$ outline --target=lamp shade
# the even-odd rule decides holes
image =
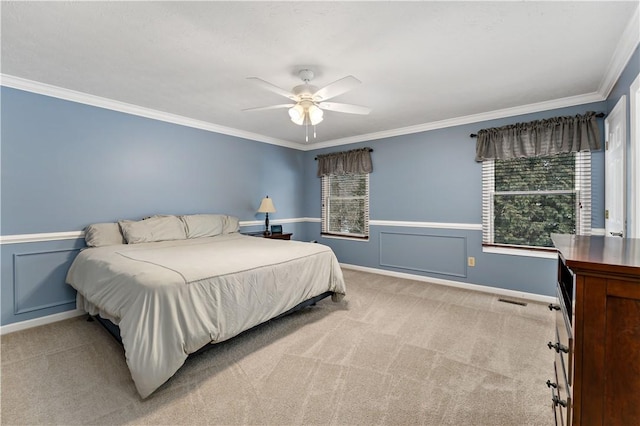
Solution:
[[[310,124],[315,126],[323,121],[323,110],[310,100],[303,100],[302,101],[290,108],[288,111],[291,121],[298,125],[306,125]]]
[[[296,124],[301,125],[304,123],[305,117],[305,111],[303,107],[299,104],[296,104],[295,106],[289,109],[289,114],[292,121]]]
[[[311,105],[308,109],[308,114],[310,121],[312,125],[315,125],[319,123],[323,120],[323,110],[318,107],[315,105]]]
[[[260,213],[272,213],[276,212],[276,210],[272,200],[268,196],[264,198],[263,198],[257,212]]]

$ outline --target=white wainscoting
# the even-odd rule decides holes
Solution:
[[[417,228],[445,229],[468,230],[482,231],[482,224],[463,223],[430,222],[414,221],[369,220],[370,226],[412,227]],[[29,234],[23,234],[0,236],[0,244],[12,244],[74,239],[84,238],[84,231],[69,231],[67,232],[60,232]],[[305,223],[320,223],[322,219],[311,217],[303,217],[299,218],[279,219],[270,220],[270,224]],[[265,221],[257,220],[239,222],[240,227],[256,226],[263,225]],[[592,228],[592,235],[604,235],[604,229],[598,228]]]
[[[0,244],[17,244],[22,243],[43,242],[84,238],[84,231],[71,231],[69,232],[57,232],[49,233],[27,234],[10,235],[6,236],[0,236]]]
[[[427,282],[505,296],[519,298],[538,302],[551,303],[557,300],[553,297],[475,284],[411,274],[349,264],[341,264],[344,268],[408,279]],[[482,231],[482,224],[406,221],[370,220],[370,226],[383,226],[392,227],[467,230]],[[84,231],[71,231],[67,232],[59,232],[0,236],[0,244],[13,244],[77,239],[84,238]],[[5,334],[51,323],[78,316],[83,314],[83,310],[73,310],[10,324],[0,327],[0,334]],[[317,223],[322,222],[320,218],[307,217],[271,220],[270,223],[280,224],[293,223]],[[257,226],[265,224],[262,220],[240,221],[240,227]],[[592,230],[593,235],[604,235],[604,229],[596,228]]]
[[[377,226],[407,227],[420,228],[443,229],[470,230],[475,230],[482,231],[482,223],[475,224],[473,223],[453,223],[412,221],[371,220],[369,220],[370,225]]]

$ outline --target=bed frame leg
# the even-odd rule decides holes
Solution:
[[[87,322],[93,322],[94,320],[92,316],[90,315],[88,315],[87,320]]]

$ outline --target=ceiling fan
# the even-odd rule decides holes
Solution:
[[[346,113],[365,115],[370,113],[371,109],[363,106],[325,101],[342,94],[354,88],[361,83],[358,79],[350,75],[319,89],[315,86],[311,85],[310,81],[314,78],[314,72],[308,69],[301,69],[298,75],[304,83],[295,87],[292,91],[288,91],[256,77],[247,78],[265,89],[290,99],[293,103],[280,104],[246,109],[242,111],[256,111],[287,108],[291,121],[298,125],[306,125],[306,139],[308,143],[308,124],[314,126],[314,139],[315,137],[315,126],[323,121],[324,110]]]

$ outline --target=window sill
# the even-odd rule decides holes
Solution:
[[[540,258],[551,259],[557,259],[558,256],[556,251],[547,251],[530,249],[520,248],[507,247],[489,246],[483,246],[482,251],[483,253],[487,253],[520,256]]]

